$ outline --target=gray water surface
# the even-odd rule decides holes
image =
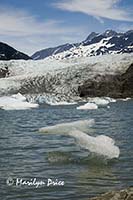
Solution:
[[[96,195],[110,190],[124,188],[133,185],[133,147],[132,143],[133,125],[133,101],[131,100],[126,102],[120,101],[110,104],[110,109],[105,107],[90,111],[86,110],[76,110],[77,105],[65,106],[41,106],[37,109],[21,111],[8,111],[0,110],[0,199],[5,200],[63,200],[73,200],[85,200]],[[93,155],[78,146],[75,142],[73,138],[59,135],[50,135],[37,132],[39,128],[64,122],[70,122],[82,119],[95,119],[96,123],[89,131],[89,134],[94,136],[103,134],[113,138],[116,142],[116,145],[119,146],[121,153],[118,159],[108,161],[97,155]],[[22,178],[28,180],[35,178],[38,180],[44,180],[47,182],[48,178],[61,180],[65,182],[65,186],[45,186],[37,188],[34,186],[16,186],[15,182],[17,178]],[[6,180],[10,177],[14,180],[14,184],[10,186],[6,184]]]

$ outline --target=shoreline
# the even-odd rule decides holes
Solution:
[[[96,197],[90,198],[90,200],[132,200],[133,198],[133,187],[128,187],[130,188],[120,190],[112,191],[102,194]]]

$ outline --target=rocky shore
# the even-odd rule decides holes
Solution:
[[[101,195],[97,197],[92,198],[89,200],[133,200],[133,187],[129,187],[131,188],[121,190],[119,191],[112,191]]]

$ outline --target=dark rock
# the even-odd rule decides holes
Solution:
[[[104,194],[97,197],[92,198],[89,200],[133,200],[133,187],[130,187],[130,188],[118,191],[112,191]]]
[[[82,85],[80,85],[78,89],[80,97],[93,97],[97,96],[99,97],[103,96],[107,96],[115,98],[120,98],[133,97],[133,64],[130,65],[130,66],[124,74],[120,75],[105,75],[103,76],[99,75],[94,78],[96,79],[91,80],[89,79],[85,81]]]
[[[10,73],[8,67],[4,67],[6,68],[0,68],[0,78],[4,78],[9,76]]]
[[[100,34],[93,32],[86,38],[87,39],[83,41],[84,46],[85,45],[87,45],[91,44],[92,39],[98,36]]]
[[[113,37],[119,34],[115,31],[111,30],[106,30],[103,34],[103,36],[108,37]]]
[[[131,65],[125,73],[121,76],[122,82],[122,86],[121,91],[124,96],[127,96],[132,97],[133,95],[133,64],[131,64]]]
[[[0,60],[12,60],[16,59],[14,60],[22,59],[26,60],[31,59],[33,58],[31,58],[27,55],[23,53],[18,51],[10,46],[4,43],[0,42]]]

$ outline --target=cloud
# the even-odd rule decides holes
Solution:
[[[51,20],[44,21],[40,22],[36,17],[29,14],[23,11],[4,9],[0,9],[0,21],[1,19],[0,28],[0,33],[6,35],[20,36],[24,36],[48,34],[53,34],[53,35],[61,33],[66,33],[70,32],[70,30],[63,28],[60,26],[62,22],[61,21]],[[74,31],[74,29],[71,29],[71,31]]]
[[[19,50],[23,51],[30,54],[34,53],[34,51],[50,46],[57,45],[62,42],[63,43],[68,42],[68,40],[64,38],[70,38],[70,40],[76,41],[82,34],[85,30],[84,28],[80,26],[76,27],[70,27],[66,26],[64,22],[59,20],[58,21],[54,20],[42,20],[38,19],[38,17],[31,14],[22,10],[11,8],[7,7],[9,8],[0,8],[0,37],[3,42],[6,42],[10,44],[8,45],[12,45]],[[80,35],[79,37],[79,33],[80,31]]]
[[[124,23],[120,24],[118,27],[117,25],[117,30],[121,32],[125,32],[131,30],[133,30],[133,24],[127,24]]]
[[[118,7],[118,2],[119,4],[120,0],[84,0],[59,0],[61,1],[54,4],[55,7],[63,10],[67,10],[73,12],[79,12],[95,17],[99,20],[101,19],[99,18],[105,18],[113,20],[128,21],[133,21],[133,18],[129,15],[128,11],[126,11]]]

